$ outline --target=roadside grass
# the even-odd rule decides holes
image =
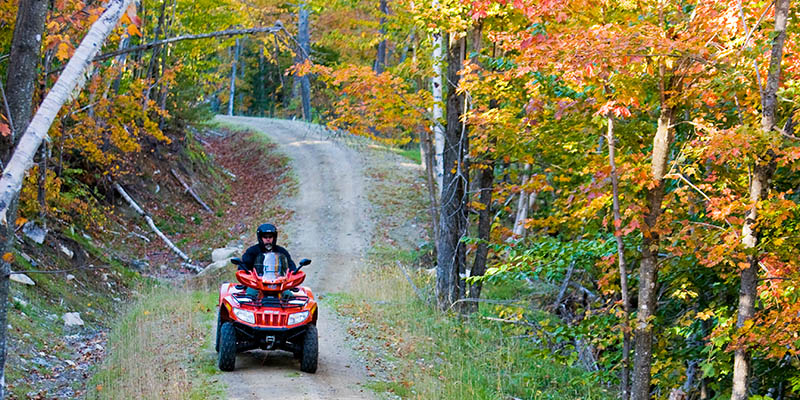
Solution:
[[[216,373],[213,353],[211,332],[216,304],[216,294],[189,290],[185,288],[161,285],[151,289],[136,302],[127,313],[118,320],[108,338],[107,358],[89,383],[88,399],[208,399],[223,398],[223,389],[213,377]]]
[[[368,267],[355,282],[350,291],[329,297],[337,312],[349,318],[352,326],[350,332],[365,345],[364,355],[378,377],[368,384],[374,390],[387,396],[408,399],[505,399],[512,398],[554,400],[574,399],[595,400],[614,398],[584,370],[567,366],[542,356],[544,350],[532,340],[527,327],[487,320],[481,316],[497,316],[498,306],[481,304],[480,311],[469,317],[461,317],[453,312],[443,313],[436,310],[433,292],[436,276],[424,268],[432,268],[429,252],[430,243],[423,240],[430,234],[419,229],[417,237],[410,231],[408,221],[426,218],[423,187],[419,185],[421,178],[396,167],[397,160],[394,165],[380,162],[368,166],[367,174],[378,179],[367,196],[376,208],[377,225],[372,247],[368,255]],[[489,285],[484,288],[484,298],[517,298],[521,288]],[[413,289],[409,281],[413,281],[420,294]]]
[[[460,317],[453,313],[442,313],[435,309],[435,299],[419,299],[395,261],[405,255],[399,250],[394,259],[384,249],[378,259],[373,253],[370,258],[372,266],[368,274],[357,280],[354,289],[347,293],[330,297],[338,312],[349,317],[367,346],[366,356],[386,374],[369,385],[375,391],[392,393],[405,399],[488,399],[511,398],[559,400],[566,399],[610,399],[615,398],[593,380],[589,372],[578,368],[572,368],[541,357],[542,351],[531,339],[525,327],[484,320],[479,316],[491,314],[488,306],[469,318]],[[423,293],[432,294],[435,277],[424,272],[412,272],[415,284]],[[494,290],[487,288],[490,296]]]
[[[418,164],[422,163],[421,162],[421,156],[419,148],[413,148],[409,149],[403,148],[393,149],[394,152],[413,161]]]

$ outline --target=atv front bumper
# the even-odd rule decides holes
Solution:
[[[308,328],[309,324],[302,325],[289,328],[271,327],[254,327],[233,320],[234,327],[236,331],[236,351],[240,352],[255,349],[261,349],[265,350],[280,349],[293,352],[298,350],[303,341],[303,338]]]

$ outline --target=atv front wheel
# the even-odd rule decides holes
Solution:
[[[235,366],[236,352],[236,334],[233,323],[229,322],[225,322],[221,326],[218,338],[219,343],[218,366],[221,371],[233,371]]]
[[[219,353],[220,338],[222,321],[221,316],[221,308],[218,312],[217,327],[216,326],[215,351]]]
[[[315,325],[309,325],[305,335],[302,347],[301,363],[300,367],[301,371],[309,373],[316,373],[318,362],[318,333]]]

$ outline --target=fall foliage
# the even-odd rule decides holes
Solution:
[[[735,351],[752,360],[744,381],[749,395],[791,399],[800,396],[800,289],[800,135],[796,135],[800,65],[796,1],[711,1],[550,0],[390,1],[385,15],[377,1],[311,1],[311,60],[295,63],[295,8],[273,1],[143,1],[126,13],[102,50],[109,52],[183,34],[195,34],[241,26],[268,26],[281,19],[288,33],[241,37],[241,56],[236,59],[233,37],[171,43],[94,63],[85,86],[58,115],[36,167],[29,171],[19,198],[21,218],[51,218],[88,227],[102,225],[104,202],[112,181],[136,175],[144,158],[167,153],[186,140],[184,129],[233,103],[236,115],[302,117],[297,78],[311,77],[313,121],[413,152],[421,146],[429,168],[435,163],[429,138],[436,124],[463,131],[463,162],[445,166],[467,179],[463,196],[465,233],[456,238],[468,247],[460,271],[469,285],[507,285],[535,306],[484,305],[460,309],[539,326],[525,333],[542,344],[542,356],[591,369],[597,384],[620,388],[623,397],[665,399],[678,390],[693,399],[730,397],[733,388]],[[82,0],[60,0],[48,13],[36,90],[29,95],[38,104],[103,6]],[[457,81],[443,86],[464,110],[460,120],[436,120],[433,113],[434,44],[440,32],[452,49],[463,44]],[[15,1],[0,5],[0,48],[9,49],[16,17]],[[743,278],[750,267],[756,283],[753,315],[741,317]],[[11,136],[12,125],[4,108],[0,120],[0,135]],[[789,16],[783,35],[777,31],[783,3]],[[629,334],[636,342],[636,353],[622,354]],[[544,295],[533,294],[543,283],[557,288]],[[431,177],[432,208],[441,204]],[[236,91],[228,91],[232,72],[236,74]],[[377,57],[385,57],[382,68],[375,68]],[[463,289],[461,297],[482,292]]]

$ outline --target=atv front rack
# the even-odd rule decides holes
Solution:
[[[234,294],[233,296],[240,304],[261,307],[284,308],[302,308],[309,300],[309,296],[294,296],[285,298],[281,298],[270,296],[265,296],[260,299],[254,298],[245,294]]]

